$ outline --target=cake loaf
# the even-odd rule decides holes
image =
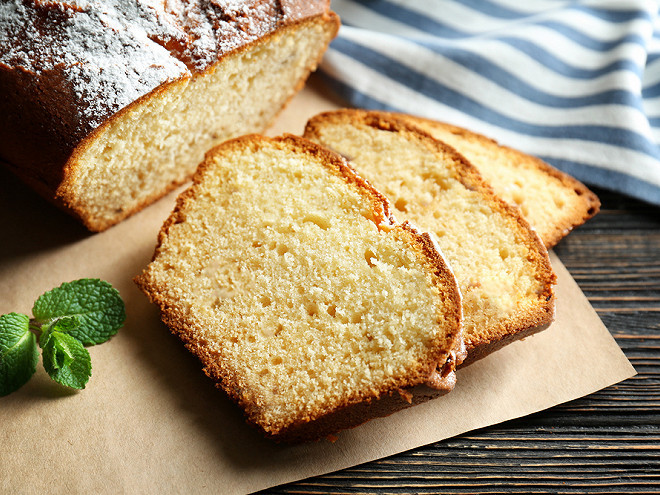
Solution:
[[[172,2],[141,0],[7,0],[0,3],[0,159],[33,188],[81,220],[92,232],[106,229],[190,178],[207,150],[225,139],[263,130],[303,84],[339,27],[338,17],[329,11],[329,0],[180,0]]]
[[[403,114],[395,115],[418,127],[454,148],[472,163],[500,197],[519,208],[523,216],[537,232],[548,249],[553,247],[574,228],[584,223],[599,211],[600,203],[598,197],[579,181],[537,158],[499,144],[490,138],[450,124]]]
[[[393,215],[400,220],[409,220],[423,230],[433,233],[456,275],[463,297],[464,335],[467,352],[466,365],[511,342],[546,328],[554,318],[554,276],[545,247],[516,209],[497,197],[474,168],[455,150],[389,114],[356,110],[342,110],[317,115],[308,122],[304,136],[347,157],[358,173],[369,181],[393,203]]]
[[[455,365],[462,359],[461,306],[457,282],[428,234],[421,234],[409,225],[394,223],[385,198],[351,170],[340,156],[299,137],[267,138],[253,135],[231,140],[210,151],[193,178],[193,185],[179,197],[174,211],[163,226],[153,260],[135,282],[160,307],[163,320],[203,362],[205,372],[244,409],[249,422],[277,441],[312,440],[445,393],[453,387]]]

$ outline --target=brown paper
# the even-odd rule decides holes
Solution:
[[[285,447],[268,442],[244,423],[241,412],[204,376],[198,363],[160,322],[158,312],[130,281],[151,259],[158,229],[174,204],[173,194],[105,233],[93,235],[28,191],[3,169],[0,173],[0,228],[4,235],[0,248],[0,313],[19,311],[29,313],[34,299],[45,290],[79,277],[100,277],[118,287],[127,304],[127,325],[110,342],[91,348],[93,375],[84,392],[69,392],[48,379],[40,364],[36,376],[18,392],[0,399],[2,430],[0,437],[0,493],[84,492],[113,493],[248,492],[348,467],[524,415],[589,394],[635,374],[631,366],[558,258],[551,256],[559,279],[557,290],[557,319],[549,330],[512,345],[458,372],[458,387],[451,394],[340,434],[338,441]],[[301,132],[308,116],[335,106],[314,86],[303,91],[284,112],[271,133]]]

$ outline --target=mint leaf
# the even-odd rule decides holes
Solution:
[[[52,379],[62,385],[72,388],[79,389],[83,389],[91,376],[91,359],[89,353],[80,341],[68,334],[57,331],[52,331],[43,349],[43,361],[44,367]]]
[[[43,349],[47,344],[48,340],[53,331],[58,331],[62,333],[70,333],[80,326],[79,316],[76,315],[72,316],[66,316],[55,319],[41,326],[41,334],[39,338],[39,344]]]
[[[82,279],[71,282],[63,283],[60,287],[50,290],[38,298],[33,307],[33,314],[39,323],[50,326],[54,321],[63,317],[77,316],[79,325],[75,328],[67,330],[67,334],[79,340],[85,345],[98,344],[104,342],[117,333],[118,329],[123,325],[126,317],[124,304],[117,290],[108,283],[97,279]]]
[[[36,337],[29,329],[29,318],[25,314],[11,313],[0,316],[0,396],[7,395],[17,390],[27,382],[35,372],[38,360],[38,351],[36,343]]]

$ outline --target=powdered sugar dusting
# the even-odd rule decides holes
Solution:
[[[182,54],[193,70],[203,70],[223,55],[235,49],[259,38],[275,30],[286,20],[279,8],[279,2],[260,0],[167,0],[166,9],[175,17],[176,21],[189,36],[189,41]]]
[[[70,95],[59,102],[60,106],[66,105],[71,117],[77,121],[76,134],[84,135],[101,124],[106,118],[165,82],[184,77],[190,74],[185,64],[175,58],[163,47],[151,40],[143,26],[128,22],[118,9],[124,1],[102,2],[95,0],[86,0],[64,3],[50,2],[47,8],[18,0],[2,4],[0,11],[0,62],[12,68],[19,68],[31,73],[45,85],[57,85],[60,93]]]

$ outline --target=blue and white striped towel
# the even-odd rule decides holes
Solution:
[[[332,7],[341,17],[343,26],[322,62],[321,71],[329,84],[353,106],[401,111],[445,121],[486,134],[503,143],[539,157],[587,183],[618,191],[660,205],[660,23],[656,1],[629,0],[623,1],[591,0],[572,1],[537,0],[522,2],[515,0],[333,0]]]

